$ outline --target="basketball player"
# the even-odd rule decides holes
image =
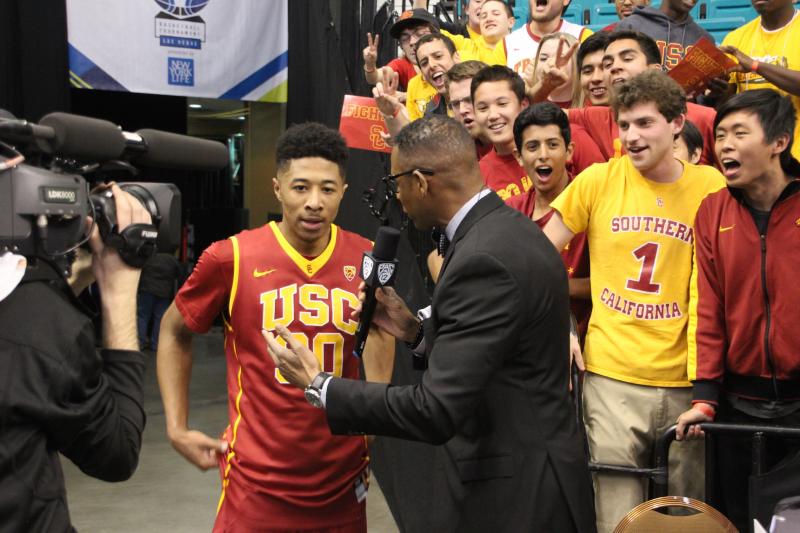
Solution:
[[[211,244],[201,257],[195,269],[164,316],[158,353],[158,377],[165,410],[168,437],[177,451],[202,471],[218,465],[222,476],[222,489],[214,531],[313,531],[366,532],[365,504],[368,456],[365,437],[331,436],[323,412],[309,405],[302,391],[288,385],[266,352],[260,329],[274,330],[276,323],[292,328],[296,338],[314,351],[326,373],[357,379],[359,362],[352,354],[357,323],[349,317],[358,304],[359,266],[363,252],[372,248],[368,240],[332,225],[347,185],[344,178],[347,150],[341,135],[320,124],[310,123],[289,128],[279,139],[277,149],[277,177],[273,179],[274,191],[282,207],[283,219]],[[229,425],[219,440],[188,428],[188,389],[192,359],[191,340],[194,333],[206,333],[219,313],[224,320],[227,369]],[[369,353],[376,339],[370,338],[364,359],[367,367]],[[387,343],[380,352],[393,354],[393,344]]]

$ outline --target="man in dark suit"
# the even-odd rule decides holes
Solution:
[[[486,188],[475,157],[474,143],[466,129],[451,118],[434,116],[412,122],[396,138],[391,164],[399,201],[419,229],[440,228],[450,240],[428,318],[420,321],[391,289],[376,291],[379,304],[372,323],[401,340],[423,344],[429,366],[418,386],[395,386],[329,377],[321,372],[314,354],[293,339],[286,327],[275,328],[289,348],[283,347],[270,332],[264,332],[271,356],[285,378],[305,390],[307,399],[325,409],[333,434],[377,434],[444,444],[444,467],[448,487],[436,493],[436,531],[595,531],[590,477],[568,392],[569,304],[566,274],[558,254],[537,226]]]

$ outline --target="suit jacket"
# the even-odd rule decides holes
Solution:
[[[334,378],[328,385],[326,400],[328,421],[332,432],[340,434],[368,433],[444,444],[443,465],[447,486],[435,491],[436,531],[595,531],[591,482],[581,437],[576,426],[573,406],[568,394],[568,356],[569,304],[566,272],[558,252],[531,220],[505,205],[494,192],[478,201],[460,224],[444,260],[441,276],[433,295],[432,317],[424,323],[429,366],[418,386],[395,386]]]

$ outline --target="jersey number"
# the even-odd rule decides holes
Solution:
[[[342,377],[344,354],[344,338],[342,334],[338,333],[333,333],[321,332],[314,335],[311,345],[309,345],[309,340],[306,334],[301,332],[295,332],[291,334],[299,343],[311,349],[319,362],[323,371],[338,377]],[[275,368],[275,377],[278,382],[282,384],[287,384],[288,382],[282,375],[278,368]],[[276,339],[283,346],[287,345],[281,337],[276,335]]]
[[[632,251],[633,256],[642,263],[638,279],[627,279],[626,285],[627,289],[647,293],[653,293],[658,294],[660,291],[660,284],[652,282],[655,272],[655,267],[659,246],[657,243],[649,242]]]

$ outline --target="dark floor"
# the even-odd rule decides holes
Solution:
[[[163,410],[155,377],[155,356],[147,351],[150,356],[145,388],[145,409],[148,416],[138,470],[130,480],[122,483],[108,483],[95,480],[81,473],[70,461],[62,459],[73,523],[80,533],[121,532],[188,532],[211,531],[220,490],[218,471],[201,472],[176,453],[166,439]],[[190,426],[211,435],[219,434],[227,424],[226,414],[225,367],[222,345],[222,334],[218,329],[206,335],[196,337],[194,344],[194,361],[190,393]],[[373,475],[367,502],[369,531],[380,533],[398,531]]]

